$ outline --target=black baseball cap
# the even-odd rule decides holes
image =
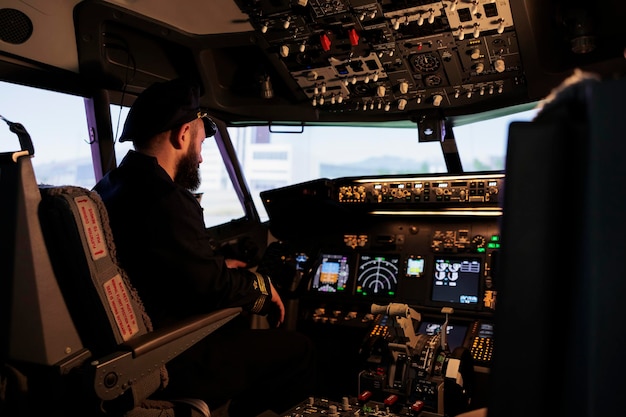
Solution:
[[[188,80],[178,78],[169,81],[154,83],[142,92],[137,98],[131,108],[126,119],[122,133],[119,139],[120,142],[129,141],[142,142],[159,133],[167,131],[198,118],[203,120],[207,137],[214,136],[217,130],[215,123],[199,105],[200,90],[198,85]]]

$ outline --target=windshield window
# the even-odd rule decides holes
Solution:
[[[332,127],[306,126],[302,132],[281,132],[281,127],[229,127],[228,131],[261,219],[268,220],[260,195],[262,191],[322,178],[332,179],[348,176],[371,176],[399,174],[426,174],[447,173],[440,142],[419,142],[416,128],[364,127]],[[0,82],[0,114],[9,120],[23,124],[32,137],[35,149],[33,164],[38,182],[55,185],[76,185],[92,188],[95,183],[83,98],[14,84]],[[509,122],[530,120],[535,116],[536,109],[488,120],[454,127],[453,131],[464,172],[499,171],[504,169]],[[199,190],[207,227],[219,225],[244,216],[244,211],[230,179],[215,141],[206,140],[202,152],[204,161],[201,165],[202,184]],[[118,138],[129,109],[120,106],[110,106],[114,136]],[[0,130],[0,151],[15,151],[19,145],[17,138],[7,127]],[[116,156],[118,164],[133,144],[116,142]]]

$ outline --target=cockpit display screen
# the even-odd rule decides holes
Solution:
[[[395,297],[398,284],[398,276],[400,265],[400,257],[397,255],[389,255],[361,254],[359,259],[357,271],[356,294],[371,297]]]
[[[473,308],[478,305],[480,296],[480,280],[482,268],[482,263],[480,258],[468,257],[445,257],[441,256],[435,258],[432,285],[431,301],[446,303],[453,307],[464,308]]]
[[[347,256],[342,254],[322,254],[318,263],[316,271],[311,284],[311,290],[317,292],[331,293],[342,292],[345,290],[348,283],[350,269],[349,264],[349,260]]]

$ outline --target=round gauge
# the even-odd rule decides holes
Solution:
[[[429,53],[414,55],[411,59],[412,64],[417,71],[424,72],[433,72],[437,70],[440,66],[440,61],[436,56]]]
[[[357,293],[368,296],[389,296],[394,295],[397,287],[398,265],[399,259],[396,257],[378,257],[362,255],[360,264],[358,268],[357,285]]]

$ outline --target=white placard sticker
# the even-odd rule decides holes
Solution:
[[[75,197],[74,199],[79,211],[84,231],[89,247],[93,261],[105,257],[108,253],[103,234],[102,233],[102,228],[95,204],[91,199],[85,196]]]
[[[117,325],[124,341],[128,340],[134,335],[138,333],[139,329],[136,316],[131,304],[128,292],[120,275],[119,274],[104,283],[103,287],[112,312],[114,316]]]

